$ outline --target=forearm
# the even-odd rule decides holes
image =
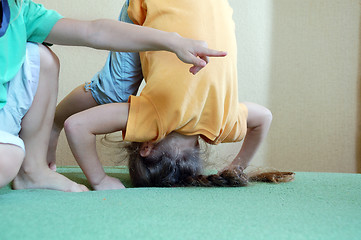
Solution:
[[[232,162],[230,166],[237,166],[243,168],[241,169],[246,169],[253,158],[259,147],[264,137],[260,132],[258,129],[252,129],[248,128],[246,136],[244,140],[241,148],[239,152]]]
[[[72,152],[77,162],[87,178],[92,187],[98,184],[104,179],[106,175],[104,171],[98,156],[96,149],[96,135],[95,135],[88,131],[86,127],[79,125],[75,123],[70,123],[67,120],[65,127],[65,131],[68,142]]]
[[[236,157],[231,164],[231,166],[238,166],[244,169],[247,168],[250,162],[251,161],[266,137],[268,133],[272,120],[272,113],[266,108],[260,105],[253,103],[244,103],[248,110],[247,126],[248,126],[246,135],[241,148],[239,152]]]
[[[195,74],[208,64],[209,57],[222,57],[227,56],[225,52],[213,50],[208,48],[206,42],[184,38],[175,33],[171,33],[149,28],[112,20],[78,21],[80,20],[66,19],[61,19],[56,23],[45,41],[49,43],[64,45],[86,46],[98,49],[117,51],[140,51],[163,50],[174,52],[180,60],[193,65],[190,69],[191,73]]]
[[[91,47],[99,49],[107,49],[115,51],[125,51],[136,52],[143,51],[164,50],[174,52],[175,50],[175,42],[181,37],[175,33],[166,32],[151,28],[139,26],[112,20],[103,19],[94,21],[91,26],[89,39],[92,39],[89,43]],[[91,34],[96,33],[98,34]]]
[[[91,21],[84,21],[69,19],[65,18],[56,23],[46,41],[50,43],[65,45],[87,46],[92,48],[116,51],[126,51],[133,52],[157,50],[164,50],[174,52],[176,41],[181,37],[175,33],[170,33],[151,28],[144,27],[108,19],[102,19]]]

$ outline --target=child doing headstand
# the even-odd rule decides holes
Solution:
[[[78,184],[49,169],[46,158],[52,124],[53,122],[56,102],[59,65],[56,55],[40,43],[45,42],[55,44],[85,46],[100,49],[120,51],[131,51],[164,50],[173,52],[183,61],[194,65],[189,70],[195,74],[208,63],[208,56],[224,56],[226,53],[208,49],[205,42],[197,40],[186,39],[174,33],[165,32],[150,28],[109,20],[82,21],[64,18],[54,11],[45,9],[42,5],[34,3],[30,0],[0,0],[1,11],[0,26],[0,99],[0,187],[4,186],[14,179],[13,185],[14,189],[33,188],[44,188],[67,191],[87,191],[86,187]]]
[[[69,144],[76,159],[92,186],[96,190],[124,188],[119,180],[106,175],[99,160],[95,146],[95,135],[123,130],[124,140],[132,142],[130,147],[129,172],[134,186],[243,186],[247,184],[248,178],[243,172],[268,132],[272,118],[271,112],[264,107],[253,103],[239,103],[237,81],[237,53],[232,10],[226,0],[184,0],[171,2],[164,0],[131,0],[128,12],[131,19],[137,24],[167,31],[174,30],[188,37],[207,40],[210,47],[224,49],[229,53],[226,57],[212,61],[209,66],[194,76],[188,73],[187,69],[171,55],[165,52],[146,51],[140,54],[144,78],[147,84],[139,96],[131,96],[127,103],[111,103],[95,107],[73,115],[65,121],[65,130]],[[224,142],[234,142],[244,140],[241,150],[225,171],[218,175],[202,176],[199,149],[199,137],[211,144],[218,144]],[[287,181],[292,179],[292,175],[273,174],[277,181]]]

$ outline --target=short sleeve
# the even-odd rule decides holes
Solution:
[[[147,10],[146,5],[144,2],[144,0],[131,0],[129,5],[128,12],[129,17],[133,22],[135,24],[139,25],[143,25],[145,21],[147,14]]]
[[[26,25],[27,39],[29,41],[42,43],[46,38],[57,21],[63,17],[60,14],[53,10],[47,10],[42,4],[38,4],[33,2],[29,0],[24,0],[23,3],[22,8],[25,25]]]
[[[159,116],[159,115],[151,100],[144,96],[130,96],[129,101],[130,105],[127,124],[126,130],[123,136],[125,141],[137,142],[158,141],[165,136]]]

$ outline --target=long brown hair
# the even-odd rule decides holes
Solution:
[[[143,157],[139,154],[141,143],[137,143],[133,142],[128,146],[129,160],[129,171],[132,184],[136,187],[169,187],[176,186],[183,182],[187,177],[195,177],[201,173],[201,162],[198,149],[194,149],[194,151],[185,151],[180,155],[174,158],[174,156],[170,153],[171,149],[169,149],[169,152],[165,151],[159,156],[155,158],[151,155]]]
[[[192,150],[185,151],[180,155],[175,158],[171,153],[163,152],[158,158],[154,158],[151,156],[143,157],[139,154],[141,143],[131,143],[127,148],[129,156],[129,171],[131,180],[134,187],[166,187],[189,186],[201,186],[205,187],[220,186],[235,186],[239,187],[248,185],[248,179],[246,174],[240,169],[226,170],[219,174],[206,175],[202,175],[202,161],[200,155],[200,150],[196,148]]]
[[[142,143],[129,143],[127,149],[129,156],[128,164],[131,181],[134,187],[184,187],[188,186],[207,187],[243,187],[248,185],[249,181],[277,183],[284,182],[289,182],[294,180],[294,172],[281,172],[277,171],[267,172],[261,172],[254,173],[249,176],[239,167],[235,167],[228,169],[216,174],[206,175],[201,174],[202,170],[202,160],[200,156],[200,150],[196,148],[193,151],[189,150],[184,152],[176,157],[168,152],[164,152],[156,158],[149,156],[144,158],[139,154]]]

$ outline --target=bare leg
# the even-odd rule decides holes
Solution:
[[[19,170],[24,159],[24,150],[19,147],[14,145],[8,144],[0,144],[0,188],[5,186],[11,182],[16,176],[19,171]]]
[[[263,141],[267,135],[272,121],[272,115],[270,111],[266,108],[260,105],[253,103],[243,103],[247,106],[248,110],[247,127],[248,125],[247,133],[244,140],[241,150],[231,164],[231,166],[240,166],[243,170],[247,167]]]
[[[56,150],[59,137],[61,130],[63,129],[65,120],[69,117],[74,114],[90,108],[94,107],[98,105],[92,96],[91,92],[84,89],[84,83],[76,88],[61,101],[56,108],[55,116],[53,125],[51,130],[50,139],[47,155],[47,159],[50,169],[56,170]]]
[[[57,57],[51,50],[41,44],[39,48],[40,54],[40,73],[38,89],[32,105],[22,121],[22,128],[20,135],[25,144],[26,152],[25,158],[19,173],[14,180],[13,185],[13,189],[38,188],[42,188],[66,191],[80,192],[88,190],[85,186],[77,184],[64,176],[49,169],[46,158],[51,129],[53,122],[57,96],[59,65]]]

